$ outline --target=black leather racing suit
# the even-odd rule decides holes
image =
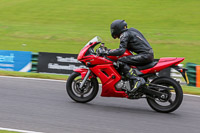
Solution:
[[[143,65],[153,62],[154,56],[152,48],[141,32],[134,28],[130,28],[123,32],[120,36],[120,45],[118,49],[110,50],[108,53],[109,56],[118,56],[123,55],[126,50],[127,49],[137,54],[138,55],[132,55],[123,57],[118,59],[118,62],[122,71],[127,74],[130,68],[128,65],[140,66]]]

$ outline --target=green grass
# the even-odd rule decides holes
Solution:
[[[51,79],[61,80],[65,80],[69,77],[66,75],[60,75],[52,74],[38,73],[33,73],[29,72],[29,73],[24,72],[20,72],[6,71],[0,71],[0,75],[2,76],[6,76],[21,77],[25,77],[36,78]]]
[[[183,90],[184,93],[189,94],[200,95],[200,88],[189,86],[184,85],[182,86]]]
[[[16,132],[10,131],[0,130],[0,133],[18,133],[20,132]]]
[[[95,36],[98,35],[102,37],[107,45],[107,47],[114,48],[118,47],[119,40],[115,40],[111,38],[109,29],[112,21],[116,19],[125,19],[128,23],[129,27],[134,27],[140,30],[146,37],[152,45],[153,49],[154,49],[156,58],[164,57],[168,56],[171,57],[173,56],[186,57],[185,63],[188,62],[192,62],[200,64],[200,58],[199,54],[200,48],[200,16],[200,9],[199,7],[200,1],[196,0],[168,0],[164,1],[158,0],[151,1],[147,0],[140,1],[136,0],[87,0],[21,0],[0,0],[0,49],[9,50],[15,50],[41,52],[78,53],[85,43]],[[27,44],[26,46],[22,46],[22,44]]]

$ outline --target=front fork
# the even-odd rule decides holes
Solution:
[[[83,80],[80,85],[80,90],[81,90],[85,89],[83,87],[86,81],[91,73],[91,70],[89,68]]]

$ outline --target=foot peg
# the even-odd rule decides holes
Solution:
[[[136,91],[142,86],[146,84],[145,80],[144,79],[140,77],[136,77],[137,79],[136,78],[134,85],[133,83],[133,88],[129,91],[132,93]]]

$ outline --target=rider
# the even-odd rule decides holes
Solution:
[[[138,55],[132,55],[119,58],[117,62],[121,71],[130,79],[134,81],[134,86],[131,90],[131,92],[135,92],[141,86],[146,84],[145,80],[141,77],[138,77],[137,72],[135,71],[139,71],[135,68],[132,68],[128,65],[132,65],[139,66],[147,64],[153,62],[154,56],[152,48],[141,32],[134,28],[127,28],[127,23],[123,20],[117,20],[113,21],[110,28],[112,37],[115,39],[118,38],[120,39],[120,44],[118,49],[114,49],[106,51],[105,54],[107,54],[109,56],[119,56],[124,54],[127,48],[130,51],[134,52]]]

